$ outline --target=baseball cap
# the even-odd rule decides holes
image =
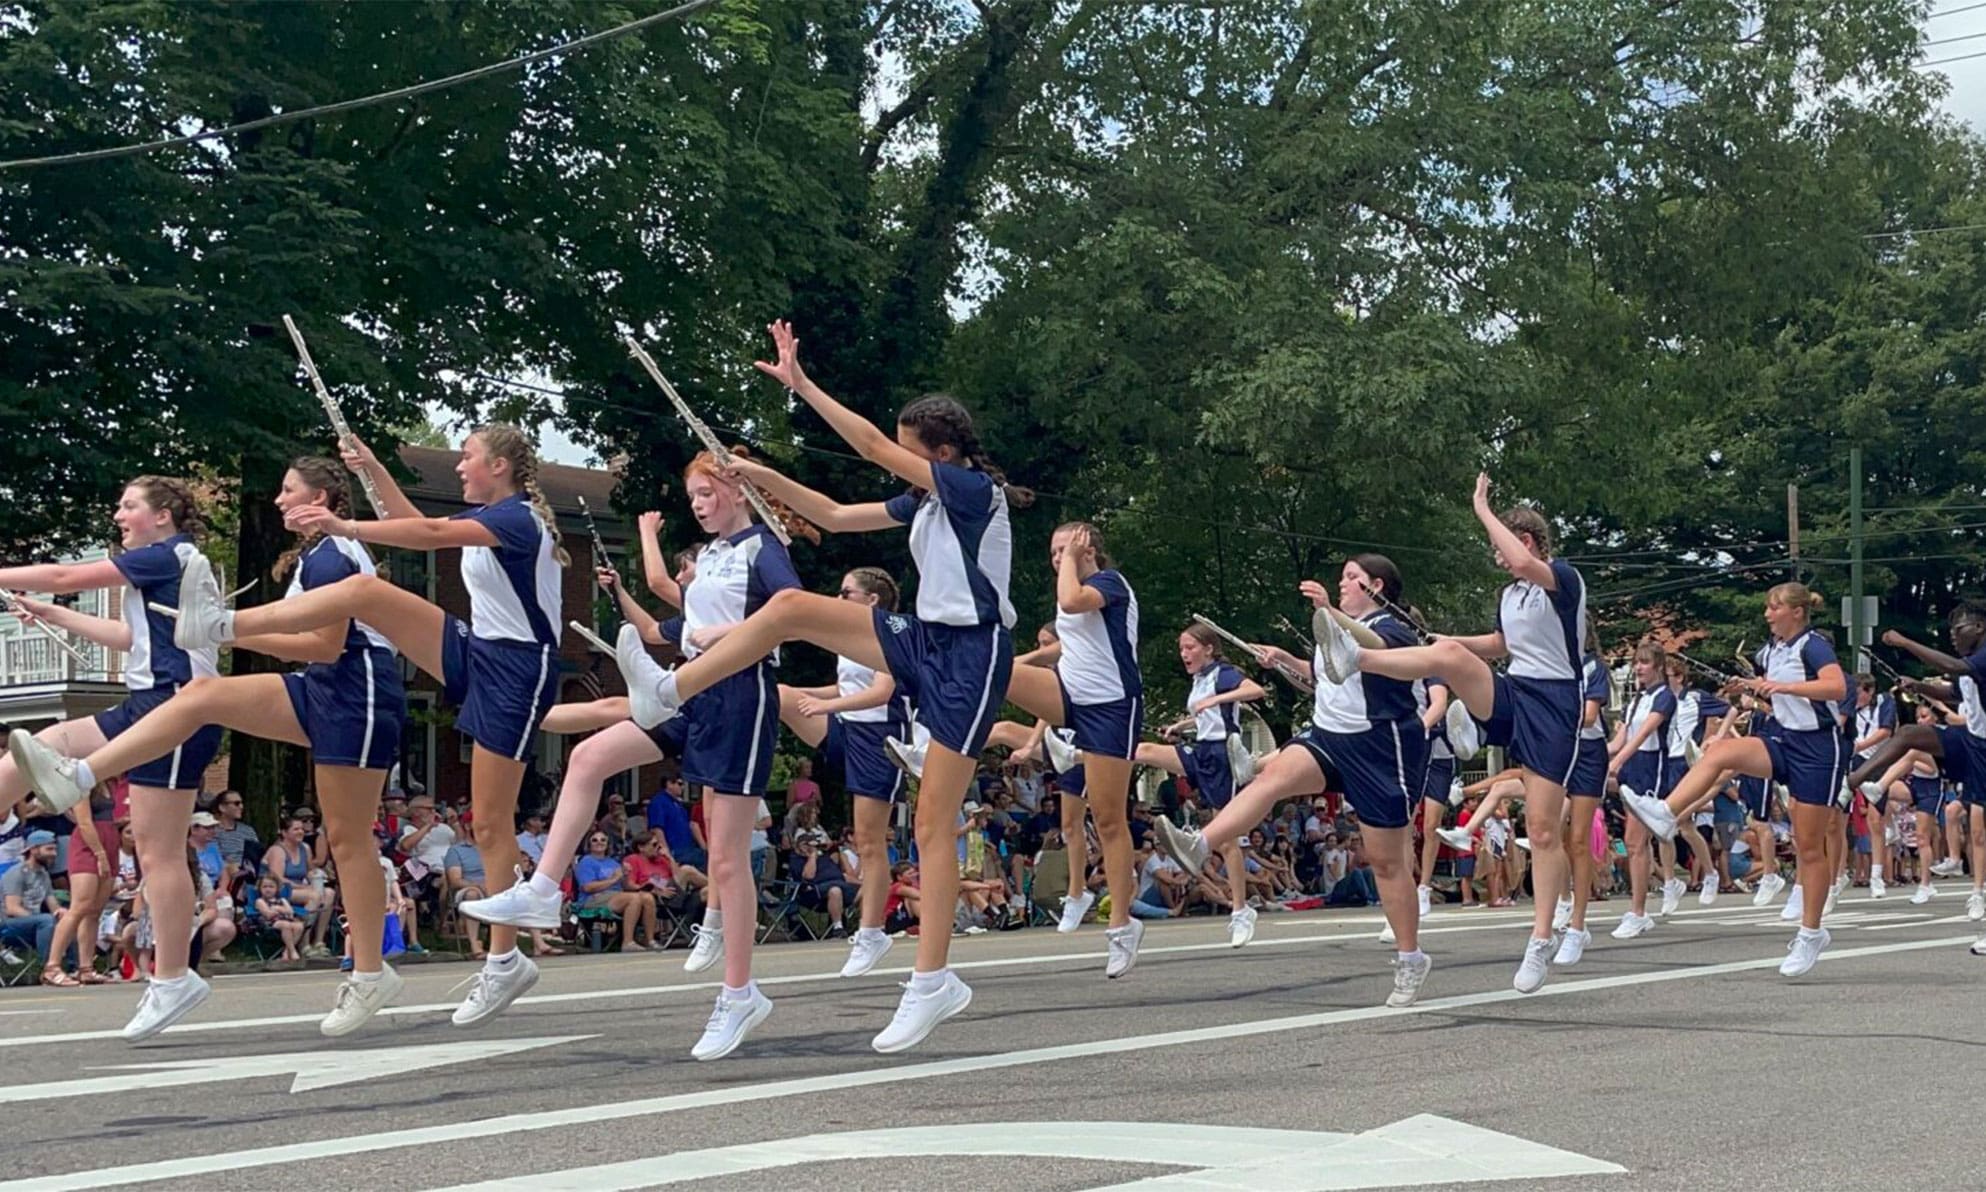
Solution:
[[[978,812],[983,809],[982,805],[976,801],[968,800],[962,804],[961,810],[962,814],[969,816]]]
[[[206,827],[215,827],[219,825],[218,819],[209,812],[200,811],[192,814],[190,820],[191,826]]]
[[[46,830],[31,831],[25,838],[25,848],[32,848],[55,844],[56,838],[53,833]]]

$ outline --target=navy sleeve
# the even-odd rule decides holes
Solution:
[[[1388,648],[1412,647],[1420,643],[1410,629],[1396,617],[1389,615],[1374,621],[1370,627],[1377,633]]]
[[[910,524],[921,501],[914,492],[904,492],[888,499],[883,503],[886,514],[899,523]]]
[[[1563,611],[1575,608],[1583,596],[1584,582],[1580,574],[1571,564],[1559,559],[1553,559],[1549,565],[1554,577],[1555,586],[1551,595],[1554,606]]]
[[[1801,660],[1811,673],[1817,676],[1824,667],[1838,663],[1838,659],[1831,645],[1817,633],[1808,633],[1801,649]]]
[[[766,531],[760,537],[760,548],[753,557],[749,577],[751,596],[748,601],[755,607],[780,590],[802,587],[801,581],[787,551],[770,532]]]
[[[1971,670],[1971,674],[1975,682],[1986,688],[1986,644],[1979,650],[1965,660]]]
[[[333,547],[329,549],[311,549],[299,565],[299,581],[303,589],[307,591],[337,582],[358,573],[358,566],[341,551]]]
[[[1219,667],[1214,686],[1214,694],[1224,694],[1236,690],[1241,684],[1243,677],[1239,670],[1229,664],[1221,663]]]
[[[1665,686],[1655,693],[1650,711],[1652,715],[1662,715],[1673,719],[1677,709],[1676,699],[1672,691]]]
[[[1892,698],[1885,696],[1878,696],[1878,704],[1877,727],[1895,730],[1898,722],[1895,702]]]
[[[474,521],[488,529],[497,539],[499,550],[504,553],[534,556],[539,546],[541,530],[528,505],[520,500],[507,500],[465,511],[453,516]]]
[[[1585,686],[1584,698],[1588,700],[1598,700],[1603,706],[1608,702],[1609,692],[1608,674],[1604,666],[1595,666]]]
[[[948,515],[969,527],[981,527],[991,521],[994,504],[995,484],[991,477],[981,471],[935,461],[931,465],[936,495]]]
[[[1697,697],[1699,716],[1699,728],[1710,719],[1727,715],[1731,709],[1731,705],[1715,694],[1702,691]]]
[[[142,592],[177,580],[181,570],[177,553],[172,545],[162,542],[140,547],[117,556],[112,562],[128,582]]]
[[[1121,575],[1113,570],[1101,570],[1082,582],[1083,586],[1093,588],[1103,595],[1106,606],[1125,603],[1129,598],[1129,590]]]
[[[661,621],[658,632],[665,641],[680,648],[685,628],[685,619],[681,616],[673,616]]]

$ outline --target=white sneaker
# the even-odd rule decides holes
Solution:
[[[1108,949],[1108,956],[1105,973],[1107,978],[1119,978],[1129,973],[1135,966],[1137,955],[1145,930],[1143,920],[1133,917],[1123,927],[1109,928],[1105,932]]]
[[[884,739],[883,749],[889,761],[909,777],[921,782],[925,756],[924,749],[913,743],[907,743],[892,736]]]
[[[1378,936],[1379,942],[1390,944],[1397,943],[1397,934],[1389,920],[1383,926]]]
[[[1831,941],[1831,934],[1823,927],[1810,935],[1803,929],[1788,946],[1788,956],[1779,969],[1780,975],[1788,977],[1800,976],[1811,970],[1822,952]]]
[[[1923,883],[1918,886],[1908,901],[1913,905],[1923,905],[1935,898],[1937,892],[1934,883]]]
[[[203,1003],[211,995],[211,987],[198,973],[190,971],[179,978],[167,981],[151,980],[146,983],[136,1011],[122,1033],[126,1042],[135,1043],[147,1040],[168,1028]]]
[[[1200,873],[1204,868],[1211,851],[1202,833],[1196,829],[1177,826],[1168,816],[1160,815],[1156,820],[1157,832],[1154,842],[1160,851],[1177,863],[1190,875]]]
[[[1061,913],[1056,929],[1058,933],[1066,934],[1075,933],[1090,913],[1096,901],[1096,894],[1086,890],[1082,895],[1073,899],[1065,895],[1063,899]]]
[[[1529,836],[1520,836],[1515,838],[1514,843],[1516,847],[1526,852],[1530,852],[1532,848]]]
[[[893,1053],[909,1049],[925,1039],[937,1025],[966,1009],[972,999],[971,989],[953,973],[948,971],[944,982],[938,990],[926,995],[916,993],[910,982],[903,983],[904,994],[890,1024],[871,1041],[873,1049],[882,1053]]]
[[[1466,800],[1466,791],[1464,782],[1459,776],[1451,781],[1448,796],[1448,802],[1451,807],[1459,807]]]
[[[1623,804],[1631,814],[1653,833],[1665,840],[1673,840],[1678,831],[1678,820],[1663,800],[1640,794],[1623,784],[1619,789]]]
[[[744,1042],[749,1035],[772,1011],[774,1005],[753,985],[748,997],[735,999],[720,990],[702,1035],[691,1051],[692,1058],[699,1061],[716,1060],[728,1055]]]
[[[1791,887],[1780,917],[1781,921],[1794,922],[1802,920],[1804,912],[1804,893],[1802,885],[1795,883]]]
[[[1403,1008],[1413,1005],[1418,999],[1422,987],[1431,969],[1431,959],[1424,954],[1415,959],[1402,959],[1396,956],[1393,961],[1394,975],[1394,987],[1386,1002],[1388,1008]]]
[[[1238,791],[1252,781],[1256,772],[1256,764],[1254,756],[1248,751],[1246,744],[1239,733],[1230,733],[1225,742],[1225,751],[1231,770],[1233,789]]]
[[[1659,917],[1665,917],[1673,913],[1678,907],[1682,897],[1687,891],[1687,883],[1681,879],[1672,877],[1662,883],[1660,908],[1657,913]]]
[[[1945,858],[1933,863],[1930,867],[1930,871],[1934,876],[1943,877],[1958,876],[1963,870],[1963,863],[1959,859]]]
[[[838,975],[845,978],[863,975],[872,970],[891,949],[894,943],[889,936],[879,931],[870,937],[865,931],[858,930],[851,939],[850,955]]]
[[[1431,911],[1432,890],[1430,886],[1421,885],[1417,887],[1417,896],[1418,914],[1423,918],[1427,917]]]
[[[1241,948],[1251,941],[1254,935],[1257,916],[1256,910],[1251,907],[1244,907],[1230,914],[1229,935],[1230,947]]]
[[[1754,892],[1752,902],[1755,907],[1765,907],[1785,888],[1786,882],[1777,872],[1770,872],[1761,877]]]
[[[1315,609],[1312,619],[1313,638],[1317,644],[1325,675],[1333,684],[1341,684],[1358,673],[1357,665],[1359,647],[1348,631],[1332,616],[1330,606]]]
[[[1454,849],[1473,854],[1475,847],[1474,838],[1466,827],[1457,827],[1455,828],[1437,828],[1436,835],[1443,843]]]
[[[1065,729],[1050,729],[1043,735],[1043,747],[1052,766],[1058,773],[1066,773],[1075,769],[1080,763],[1080,757],[1073,743],[1073,734]]]
[[[699,923],[691,926],[692,946],[684,964],[684,972],[697,973],[707,970],[724,956],[724,943],[723,930],[708,928]]]
[[[8,736],[9,751],[18,768],[26,775],[29,785],[37,794],[38,802],[52,814],[63,814],[89,796],[89,790],[78,783],[75,777],[77,761],[61,754],[25,730],[15,729]]]
[[[232,615],[225,606],[224,598],[210,561],[203,555],[196,552],[182,569],[174,635],[175,644],[182,650],[208,649],[222,645],[232,637]]]
[[[495,969],[485,963],[472,980],[469,995],[452,1016],[452,1022],[459,1026],[475,1025],[499,1013],[537,984],[539,969],[530,958],[519,953],[514,964],[505,969]]]
[[[1568,897],[1561,896],[1556,900],[1552,922],[1552,930],[1561,932],[1568,929],[1574,910],[1574,901]]]
[[[1655,920],[1649,916],[1628,911],[1621,919],[1611,934],[1612,938],[1623,940],[1634,938],[1652,929]]]
[[[1699,891],[1699,906],[1709,906],[1715,903],[1719,893],[1718,878],[1715,873],[1710,873],[1703,881]]]
[[[650,729],[676,716],[680,702],[674,699],[674,685],[665,681],[672,674],[653,659],[634,624],[623,624],[616,638],[615,658],[628,692],[631,718],[642,728]]]
[[[1858,788],[1868,802],[1879,805],[1883,802],[1885,796],[1881,784],[1875,781],[1864,781]]]
[[[1833,889],[1838,892],[1845,892],[1850,886],[1852,882],[1851,876],[1845,868],[1834,878]]]
[[[1585,948],[1590,944],[1591,938],[1590,932],[1585,930],[1568,929],[1562,935],[1558,949],[1551,962],[1555,966],[1574,966],[1582,959]]]
[[[1986,893],[1976,890],[1967,895],[1966,910],[1967,920],[1975,922],[1986,921]]]
[[[1528,940],[1523,959],[1513,979],[1513,988],[1520,993],[1531,993],[1541,987],[1545,980],[1550,960],[1557,946],[1552,939],[1540,939],[1533,937]]]
[[[1880,874],[1872,873],[1869,886],[1869,900],[1883,900],[1886,896],[1886,884]]]
[[[1972,955],[1986,957],[1986,935],[1982,937],[1969,946],[1969,951]]]
[[[562,894],[556,891],[549,895],[541,896],[535,893],[527,880],[520,880],[508,888],[485,898],[463,901],[458,908],[462,914],[482,922],[527,929],[556,929],[561,925],[564,900]]]
[[[333,1038],[347,1035],[363,1025],[381,1009],[392,1003],[404,989],[404,981],[390,965],[384,965],[379,981],[360,981],[349,975],[340,985],[332,1009],[320,1023],[320,1034]]]

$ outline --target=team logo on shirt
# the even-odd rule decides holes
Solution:
[[[892,635],[902,635],[910,628],[909,618],[900,614],[890,614],[885,617],[885,622]]]

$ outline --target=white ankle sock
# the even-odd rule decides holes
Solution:
[[[96,785],[96,777],[85,759],[75,759],[74,776],[78,785],[86,790],[92,790]]]
[[[550,897],[559,893],[559,883],[551,878],[549,874],[541,870],[534,873],[528,882],[529,889],[535,895],[541,897]]]

